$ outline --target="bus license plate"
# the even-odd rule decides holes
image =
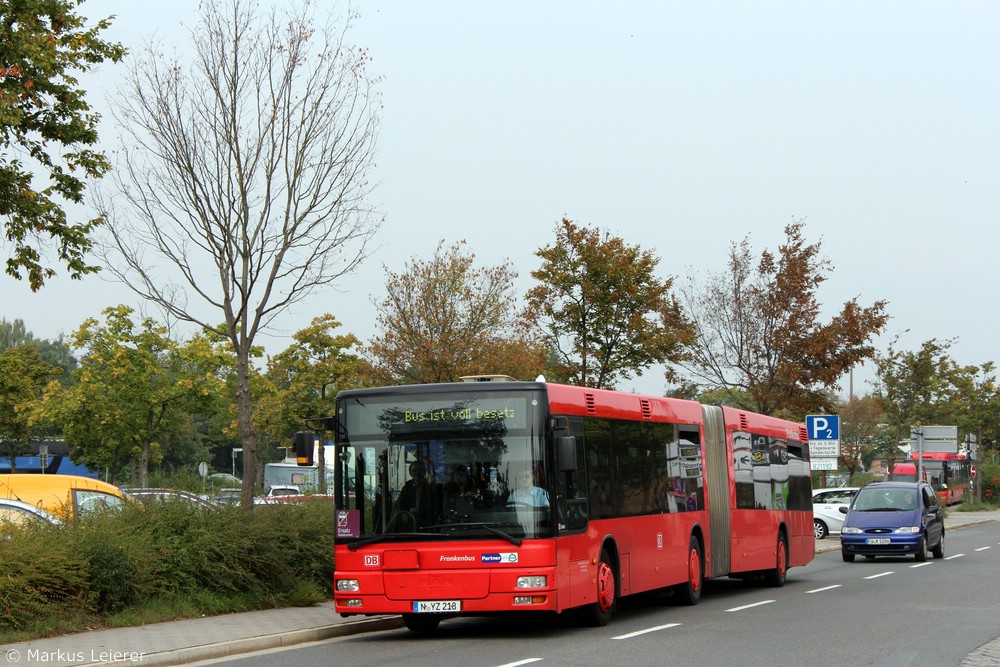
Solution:
[[[891,543],[891,540],[888,538],[866,538],[866,544],[873,545],[886,545]]]
[[[413,607],[414,613],[456,613],[461,611],[461,601],[455,600],[446,600],[444,601],[417,601],[413,603]]]

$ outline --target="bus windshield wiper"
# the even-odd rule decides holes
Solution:
[[[400,538],[413,539],[436,538],[442,538],[447,536],[434,533],[423,533],[407,532],[405,533],[386,533],[365,538],[349,544],[347,548],[351,551],[356,551],[359,547],[386,541],[392,541]]]
[[[482,528],[510,542],[516,546],[520,546],[523,540],[508,533],[490,524],[483,522],[466,522],[464,523],[457,523],[437,524],[425,527],[428,529],[441,529],[445,528],[449,529],[460,528]]]

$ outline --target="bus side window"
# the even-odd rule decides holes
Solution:
[[[584,476],[585,464],[584,442],[583,431],[579,421],[570,419],[569,424],[569,435],[575,436],[576,442],[576,469],[557,472],[555,479],[556,507],[558,527],[559,531],[579,531],[585,528],[589,520],[590,515],[586,490],[586,480]],[[557,460],[556,471],[561,467]]]

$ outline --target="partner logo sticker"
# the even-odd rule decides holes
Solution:
[[[506,552],[504,553],[495,553],[481,554],[481,562],[486,563],[518,563],[518,554],[515,552]]]

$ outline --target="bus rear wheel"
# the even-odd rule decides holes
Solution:
[[[681,603],[687,605],[696,605],[700,599],[704,581],[703,562],[700,544],[697,538],[692,535],[690,539],[687,567],[687,582],[674,587],[675,594]]]
[[[783,533],[779,533],[776,548],[775,568],[766,571],[764,579],[767,585],[774,587],[782,587],[785,583],[787,572],[788,556],[786,539]]]
[[[440,615],[430,614],[424,614],[406,613],[401,615],[405,626],[411,631],[419,633],[430,633],[435,631],[439,626],[441,619]]]
[[[611,560],[606,549],[602,549],[600,560],[598,565],[596,581],[597,593],[597,601],[585,608],[585,620],[588,625],[595,626],[604,626],[608,624],[614,606],[616,590],[615,572],[611,565]]]

